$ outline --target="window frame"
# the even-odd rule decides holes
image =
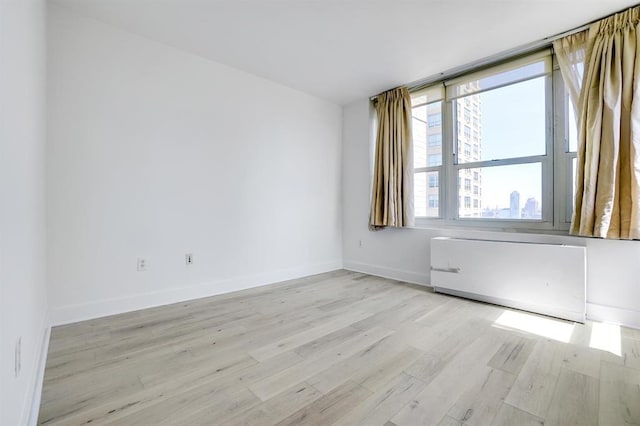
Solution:
[[[455,132],[460,132],[466,121],[461,116],[460,126],[456,126],[458,110],[457,100],[460,96],[450,99],[446,98],[427,103],[441,102],[441,139],[442,165],[417,169],[414,172],[438,172],[439,189],[438,217],[415,217],[415,226],[421,228],[439,227],[472,228],[478,229],[566,234],[570,226],[573,205],[572,174],[572,162],[577,154],[569,151],[568,105],[569,101],[555,57],[548,47],[534,53],[505,60],[496,65],[463,73],[455,79],[480,72],[490,75],[493,68],[498,75],[500,67],[512,63],[519,64],[528,57],[541,57],[544,51],[550,52],[551,70],[545,74],[545,154],[494,160],[483,160],[464,163],[457,163],[457,140]],[[468,217],[459,218],[459,205],[462,201],[458,182],[459,170],[532,163],[539,163],[541,167],[541,193],[542,215],[541,219],[524,219]],[[541,76],[536,76],[520,81],[511,81],[508,85],[516,84]],[[461,105],[464,110],[470,102]],[[445,85],[444,81],[433,85]],[[493,87],[487,90],[494,90],[500,87]]]

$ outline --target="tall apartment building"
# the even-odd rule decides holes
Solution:
[[[480,161],[482,153],[482,108],[480,96],[476,94],[462,97],[456,100],[456,104],[457,154],[458,163],[464,163]],[[480,217],[482,208],[482,174],[481,169],[462,169],[458,175],[459,217]],[[466,86],[467,90],[477,90],[477,83],[470,83]]]

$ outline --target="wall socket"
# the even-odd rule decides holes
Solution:
[[[193,264],[193,254],[191,253],[187,253],[185,256],[185,261],[186,265],[190,265]]]
[[[142,258],[138,258],[137,261],[137,271],[146,271],[148,266],[148,263],[146,259]]]
[[[19,375],[21,370],[21,335],[17,340],[15,345],[14,370],[15,375],[16,379]]]

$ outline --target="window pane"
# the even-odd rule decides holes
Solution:
[[[458,209],[460,218],[480,217],[490,219],[518,219],[541,220],[542,215],[541,192],[542,175],[540,162],[539,163],[522,164],[459,170],[459,193],[460,199]],[[466,175],[469,170],[474,179],[470,189],[467,189]]]
[[[482,172],[481,169],[461,169],[458,176],[459,206],[459,217],[477,217],[475,218],[481,217],[481,204],[480,189],[481,185],[480,181]]]
[[[474,95],[470,95],[456,100],[460,107],[468,99],[477,108],[473,108],[471,129],[462,116],[457,116],[455,124],[458,130],[453,133],[457,135],[457,160],[459,164],[477,161],[484,161],[538,155],[544,155],[546,151],[546,76]],[[466,149],[466,143],[472,146],[471,150]]]
[[[578,137],[577,132],[576,119],[575,114],[572,103],[567,99],[568,104],[569,104],[567,121],[568,121],[569,148],[569,152],[576,152],[577,150]]]
[[[421,172],[415,174],[414,185],[414,197],[415,217],[429,217],[434,218],[440,216],[439,211],[439,171],[434,171],[432,172]]]
[[[517,66],[511,69],[500,71],[500,67],[492,69],[481,71],[468,77],[464,77],[448,82],[447,93],[447,98],[452,99],[469,93],[487,90],[506,85],[517,81],[539,76],[550,72],[551,63],[549,56],[523,66]]]
[[[442,105],[440,101],[434,103],[412,108],[413,121],[412,122],[414,165],[415,168],[431,167],[442,165],[442,140],[441,111]]]
[[[413,148],[414,168],[419,168],[426,167],[427,162],[426,151],[427,130],[426,113],[427,109],[426,104],[422,106],[412,108],[412,130]]]
[[[576,205],[575,204],[576,190],[576,183],[577,163],[577,158],[573,158],[572,161],[572,186],[571,190],[572,196],[572,201],[573,199],[572,206]]]
[[[444,86],[441,84],[437,84],[430,86],[411,93],[411,102],[413,106],[418,106],[443,100],[444,98]]]

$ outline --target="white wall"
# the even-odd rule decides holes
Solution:
[[[0,257],[0,425],[18,425],[27,423],[35,386],[42,347],[46,330],[45,251],[44,167],[45,131],[45,4],[43,0],[0,0]],[[21,372],[16,378],[14,372],[14,355],[16,340],[21,337]]]
[[[78,16],[51,5],[49,27],[49,141],[47,154],[49,278],[53,323],[62,323],[229,291],[340,268],[342,263],[341,156],[342,109],[337,105],[178,50],[88,18]],[[147,272],[136,272],[137,257],[148,259]],[[193,252],[195,263],[186,267],[184,255]]]
[[[344,207],[343,242],[344,264],[346,268],[423,284],[429,284],[430,238],[437,236],[448,236],[466,238],[573,244],[587,247],[587,313],[590,318],[621,323],[640,328],[640,241],[614,241],[572,237],[494,232],[471,231],[458,229],[390,229],[372,232],[367,229],[372,171],[373,142],[370,105],[367,99],[345,106],[343,120],[343,179]]]

